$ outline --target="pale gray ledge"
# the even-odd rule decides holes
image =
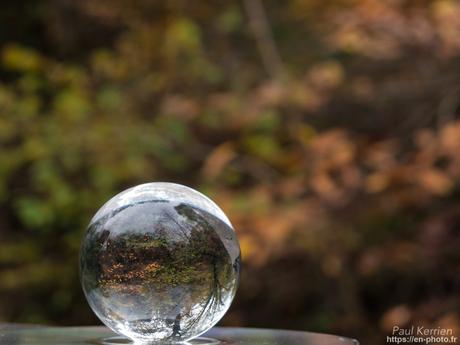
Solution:
[[[106,344],[132,344],[131,342],[117,335],[105,327],[42,327],[31,325],[7,324],[0,324],[0,345],[59,345]],[[348,338],[331,335],[315,333],[295,331],[264,329],[246,328],[229,328],[215,327],[200,337],[186,344],[246,345],[359,345],[358,341]]]

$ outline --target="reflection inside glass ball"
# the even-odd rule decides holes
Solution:
[[[240,248],[233,229],[228,219],[216,204],[200,193],[184,186],[168,183],[149,183],[126,190],[108,201],[92,219],[81,247],[80,260],[80,276],[84,292],[91,307],[101,321],[113,330],[138,342],[180,342],[196,337],[210,328],[221,319],[229,307],[235,295],[238,282],[240,266]]]

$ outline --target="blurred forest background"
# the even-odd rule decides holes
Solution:
[[[0,321],[74,325],[99,323],[85,301],[78,279],[78,250],[88,220],[107,199],[129,186],[150,181],[172,181],[192,186],[213,198],[226,212],[236,228],[242,248],[244,269],[237,298],[220,325],[285,328],[335,333],[356,337],[364,344],[383,344],[393,325],[418,324],[456,328],[459,335],[460,280],[460,2],[452,0],[349,0],[229,1],[28,0],[1,2],[0,20]]]

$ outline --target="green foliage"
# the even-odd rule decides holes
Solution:
[[[77,264],[80,241],[91,216],[111,196],[129,186],[149,181],[175,181],[204,190],[224,208],[239,233],[245,267],[238,297],[225,322],[229,324],[317,330],[355,335],[363,342],[381,344],[390,324],[426,319],[431,325],[458,323],[459,251],[458,223],[460,126],[458,121],[460,61],[459,25],[460,7],[454,0],[427,2],[364,0],[263,2],[269,31],[254,24],[254,15],[241,3],[166,1],[88,0],[71,2],[28,2],[6,5],[1,20],[0,48],[0,321],[82,324],[97,322],[84,301],[78,281]]]

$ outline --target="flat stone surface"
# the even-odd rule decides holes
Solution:
[[[0,324],[0,345],[56,345],[107,344],[132,344],[130,341],[114,333],[109,329],[105,327],[42,327],[31,325],[5,324]],[[356,340],[332,335],[295,331],[263,329],[245,328],[229,328],[215,327],[198,338],[191,341],[186,344],[214,344],[227,345],[231,344],[250,345],[355,345],[359,344]]]

